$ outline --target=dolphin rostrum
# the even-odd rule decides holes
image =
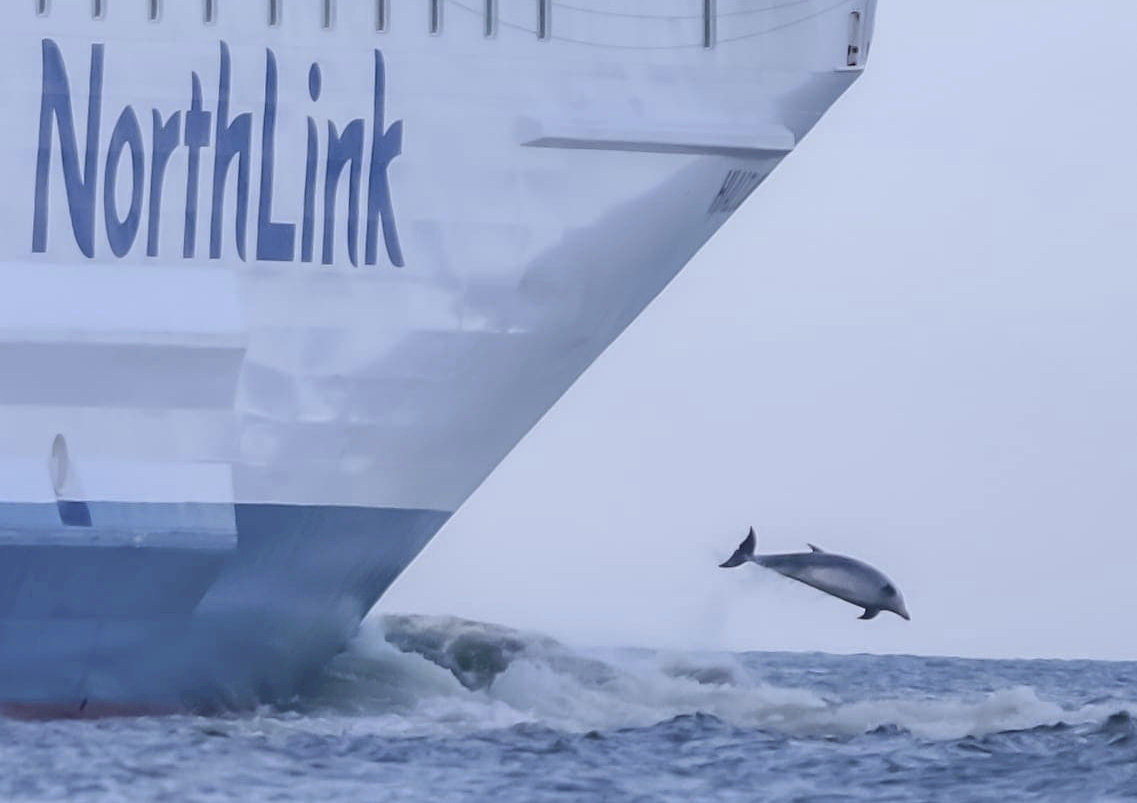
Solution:
[[[858,560],[846,556],[828,553],[811,544],[809,553],[756,555],[756,531],[751,527],[748,535],[728,560],[719,567],[730,568],[751,562],[803,583],[845,601],[864,608],[864,612],[859,619],[870,620],[882,611],[892,611],[906,620],[910,618],[901,595],[893,583],[880,571]]]

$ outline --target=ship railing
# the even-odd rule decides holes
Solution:
[[[823,18],[845,12],[849,29],[847,67],[858,67],[863,59],[866,15],[874,0],[419,0],[425,4],[427,30],[434,35],[442,34],[446,12],[479,16],[484,37],[495,38],[501,31],[520,32],[541,40],[607,48],[647,50],[714,48],[720,45],[757,39],[797,27],[814,26]],[[337,0],[262,0],[266,5],[266,24],[274,28],[284,25],[286,4],[319,2],[321,26],[328,31],[336,27]],[[391,30],[394,0],[372,0],[375,31],[384,32]],[[221,18],[226,1],[247,4],[251,0],[201,0],[203,23],[214,24]],[[90,0],[92,19],[107,19],[109,7],[127,0]],[[146,0],[146,13],[151,22],[161,21],[166,0]],[[34,0],[36,15],[50,17],[54,0]],[[558,20],[565,22],[561,29],[553,28]],[[411,6],[400,3],[402,12]]]

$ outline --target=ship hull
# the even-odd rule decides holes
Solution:
[[[100,504],[90,511],[95,524],[77,534],[49,524],[55,505],[4,509],[5,520],[26,522],[19,539],[10,532],[0,543],[0,683],[5,703],[57,713],[101,712],[109,705],[168,710],[239,706],[285,699],[345,643],[364,614],[449,517],[440,511],[273,505],[237,505],[234,509],[194,510],[197,519],[234,518],[233,539],[209,530],[167,531],[161,525],[173,509],[161,506]]]
[[[630,0],[615,15],[610,0],[580,0],[538,23],[530,0],[500,0],[490,27],[474,7],[450,3],[444,20],[397,18],[377,32],[373,3],[340,3],[335,18],[319,19],[317,4],[296,4],[270,24],[260,3],[223,3],[218,19],[203,21],[198,3],[165,3],[157,19],[116,5],[100,20],[81,2],[14,12],[0,36],[0,88],[9,120],[0,138],[0,287],[0,702],[65,711],[251,704],[286,699],[347,640],[371,605],[534,424],[781,162],[861,72],[875,0],[810,0],[708,19],[716,4]]]

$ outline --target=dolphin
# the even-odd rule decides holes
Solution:
[[[748,535],[728,560],[721,564],[720,568],[730,568],[751,562],[803,583],[845,601],[864,608],[864,612],[858,619],[870,620],[883,610],[893,612],[906,620],[910,618],[903,599],[897,588],[882,572],[863,562],[846,556],[829,553],[809,543],[810,553],[755,555],[756,535],[752,526]]]

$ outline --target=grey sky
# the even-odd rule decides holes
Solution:
[[[1137,604],[1137,4],[1127,0],[961,0],[949,5],[912,0],[882,0],[870,70],[812,135],[515,451],[381,602],[380,609],[449,613],[539,629],[576,642],[700,648],[905,652],[969,655],[1137,658],[1133,619]],[[751,523],[759,529],[761,551],[794,551],[809,541],[871,561],[897,580],[914,618],[857,622],[857,609],[754,567],[717,570]]]

